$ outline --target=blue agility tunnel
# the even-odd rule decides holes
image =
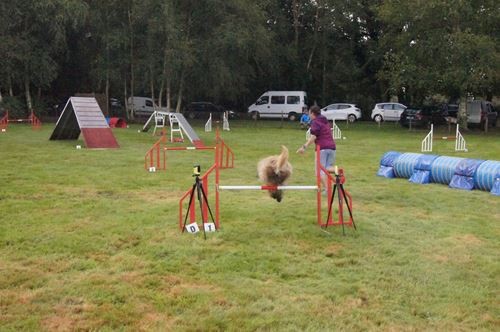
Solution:
[[[394,170],[394,161],[402,154],[398,152],[391,151],[389,152],[388,152],[381,158],[379,171],[378,171],[377,175],[389,178],[393,178],[395,177]]]
[[[394,151],[390,151],[383,155],[380,162],[380,167],[377,175],[390,178],[398,177],[403,178],[407,178],[414,183],[439,183],[448,185],[452,188],[467,190],[477,189],[488,191],[495,195],[500,195],[500,162],[496,161],[442,156],[430,155],[415,153],[402,153]]]

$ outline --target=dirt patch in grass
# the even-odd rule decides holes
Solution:
[[[478,245],[482,244],[482,241],[478,238],[475,236],[471,234],[466,234],[462,235],[456,236],[452,238],[453,240],[464,245]]]
[[[482,245],[483,241],[474,235],[472,234],[464,234],[450,237],[445,239],[451,245],[444,248],[439,248],[435,251],[426,255],[428,257],[432,260],[439,263],[449,263],[453,262],[458,263],[467,263],[472,261],[472,256],[468,250],[472,247],[477,247]],[[450,251],[450,247],[454,249]]]
[[[332,257],[337,256],[342,249],[343,249],[343,245],[339,244],[333,244],[329,246],[328,246],[325,251],[325,255],[328,257]]]
[[[167,317],[168,315],[156,312],[148,312],[143,315],[138,324],[137,329],[140,331],[148,331],[155,330],[168,331],[172,330],[175,323],[175,319]]]
[[[54,307],[54,313],[41,321],[42,327],[50,331],[61,331],[84,330],[91,329],[90,322],[85,318],[85,314],[95,310],[94,306],[86,303],[84,299],[78,298],[66,298]]]

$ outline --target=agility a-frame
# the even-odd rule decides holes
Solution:
[[[76,140],[82,132],[84,140],[86,148],[120,148],[95,98],[91,97],[71,97],[68,101],[56,124],[56,126],[49,140]]]

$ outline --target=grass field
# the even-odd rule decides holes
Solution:
[[[81,141],[48,141],[54,124],[46,124],[41,131],[33,131],[26,125],[11,125],[6,133],[0,133],[0,331],[37,330],[128,330],[223,330],[238,331],[261,330],[306,330],[315,331],[348,330],[424,331],[500,330],[500,199],[487,192],[453,190],[442,184],[415,185],[404,179],[384,179],[376,176],[380,158],[387,151],[418,152],[426,130],[409,131],[392,124],[358,123],[340,126],[346,139],[338,142],[337,164],[345,169],[347,181],[345,187],[353,196],[357,231],[331,228],[328,235],[316,226],[314,192],[287,192],[281,204],[274,201],[264,192],[221,192],[221,231],[207,236],[180,233],[178,226],[178,199],[193,183],[192,166],[199,163],[205,171],[213,161],[212,152],[169,152],[167,172],[147,173],[143,166],[144,154],[158,137],[138,132],[139,126],[113,130],[122,148],[113,150],[74,149]],[[271,121],[252,122],[234,121],[222,137],[236,154],[235,168],[221,171],[221,181],[225,184],[256,184],[256,164],[260,158],[278,153],[282,144],[290,148],[294,172],[290,184],[314,184],[312,148],[303,156],[292,153],[303,143],[305,132],[298,129],[298,123]],[[478,131],[465,132],[469,153],[455,153],[453,141],[439,140],[434,143],[434,153],[440,155],[500,160],[500,132],[497,128],[486,135]],[[194,127],[208,146],[214,142],[214,133],[204,133],[200,121]],[[440,132],[435,137],[448,136],[448,132]]]

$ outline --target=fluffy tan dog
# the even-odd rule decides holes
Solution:
[[[258,174],[259,179],[267,185],[275,185],[277,186],[285,184],[286,180],[291,176],[293,169],[292,165],[288,161],[289,154],[288,149],[284,146],[282,146],[282,150],[280,155],[270,156],[259,161],[257,166]],[[282,200],[283,194],[282,190],[270,190],[269,193],[271,197],[275,199],[279,202]]]

